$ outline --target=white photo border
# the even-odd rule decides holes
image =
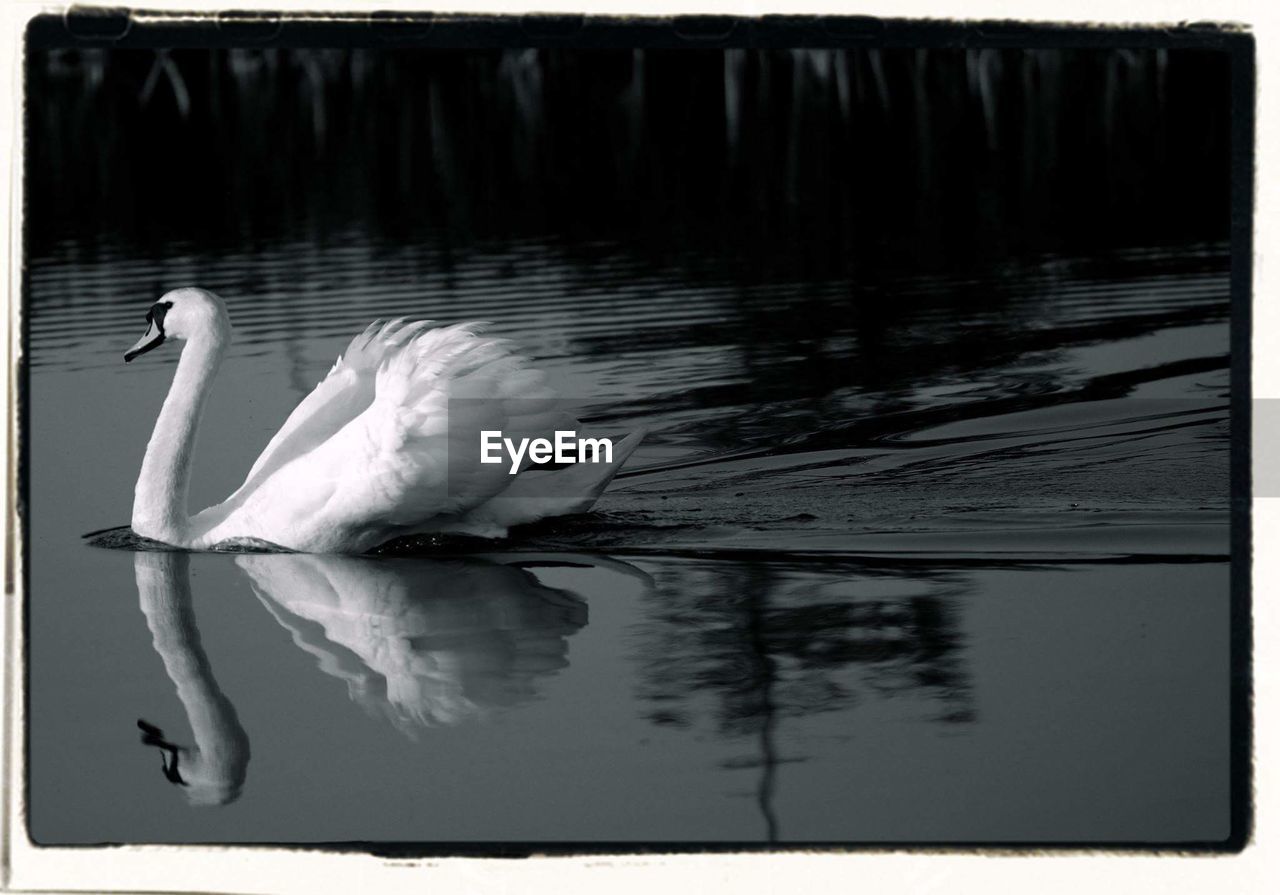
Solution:
[[[0,626],[4,657],[4,804],[0,822],[0,888],[7,891],[301,893],[335,891],[432,892],[642,892],[649,895],[656,889],[761,892],[865,888],[877,891],[1079,891],[1260,892],[1277,878],[1280,795],[1274,761],[1280,736],[1280,689],[1275,652],[1280,642],[1280,610],[1271,595],[1280,589],[1280,497],[1253,499],[1254,832],[1252,841],[1240,854],[1048,853],[854,851],[849,853],[756,852],[734,855],[595,855],[514,860],[479,858],[394,859],[305,848],[190,846],[38,847],[31,843],[25,831],[22,562],[15,512],[17,367],[21,322],[22,259],[23,37],[27,22],[37,14],[63,11],[65,6],[12,0],[0,6],[0,34],[6,50],[0,70],[0,138],[10,167],[0,182],[8,263],[9,337],[6,342],[8,434],[1,449],[6,470],[6,512],[0,522],[4,542],[6,598]],[[141,8],[206,15],[212,10],[260,9],[313,14],[406,10],[487,14],[570,13],[659,16],[694,13],[753,16],[773,13],[855,15],[916,19],[1005,20],[1107,25],[1146,25],[1195,21],[1238,24],[1254,36],[1257,45],[1255,210],[1253,236],[1253,407],[1280,397],[1280,273],[1270,261],[1280,220],[1280,178],[1276,177],[1280,128],[1280,11],[1260,0],[1218,0],[1212,3],[1183,0],[862,0],[778,0],[758,2],[715,0],[542,0],[484,2],[452,0],[443,5],[387,0],[277,0],[263,3],[142,0]],[[1269,447],[1254,429],[1254,467],[1267,463]]]

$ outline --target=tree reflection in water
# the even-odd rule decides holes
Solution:
[[[842,563],[688,561],[664,563],[656,573],[648,620],[642,624],[641,697],[651,704],[648,718],[657,725],[690,726],[698,712],[711,711],[718,731],[727,738],[754,738],[755,754],[724,762],[728,768],[760,768],[756,797],[765,821],[767,839],[775,842],[780,834],[773,800],[779,764],[804,759],[804,755],[779,755],[775,737],[783,720],[845,708],[865,698],[909,698],[924,704],[926,720],[949,724],[967,724],[975,718],[955,602],[970,587],[961,573],[928,568]]]

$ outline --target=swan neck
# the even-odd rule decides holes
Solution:
[[[170,388],[152,432],[135,489],[132,526],[136,534],[182,547],[190,538],[187,502],[192,459],[198,427],[213,380],[224,356],[228,340],[221,332],[188,340],[182,353]]]

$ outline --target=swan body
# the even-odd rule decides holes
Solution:
[[[519,437],[550,437],[555,430],[577,429],[576,421],[560,409],[542,374],[528,367],[505,340],[483,336],[481,323],[432,328],[430,321],[375,323],[354,339],[323,381],[298,405],[255,462],[242,485],[223,502],[188,517],[186,504],[194,442],[210,386],[231,342],[231,324],[222,300],[207,290],[188,288],[169,291],[148,311],[149,330],[125,357],[126,362],[171,338],[186,340],[174,378],[150,438],[135,490],[131,527],[137,534],[178,547],[205,550],[227,542],[261,541],[303,553],[359,553],[402,535],[449,531],[498,538],[514,525],[589,509],[644,435],[636,432],[616,443],[610,463],[579,463],[556,469],[531,468],[527,460],[513,476],[505,464],[479,463],[479,431],[496,430]]]

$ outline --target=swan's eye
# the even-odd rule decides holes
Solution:
[[[164,334],[164,319],[167,312],[172,306],[172,302],[155,302],[148,311],[146,315],[146,319],[149,324],[154,324],[159,331]]]

